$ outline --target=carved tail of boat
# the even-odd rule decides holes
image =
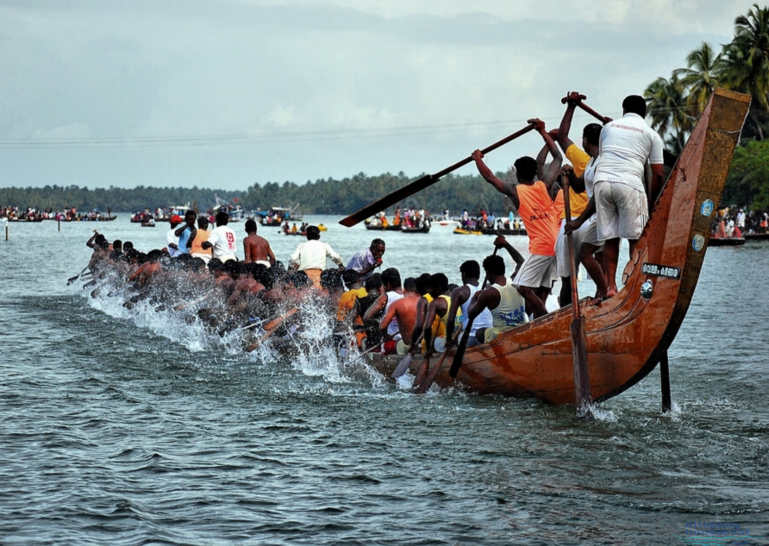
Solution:
[[[624,287],[616,296],[602,303],[600,307],[581,304],[587,331],[589,377],[593,398],[600,401],[619,394],[645,377],[656,365],[675,337],[688,310],[699,276],[709,237],[709,221],[718,203],[749,104],[749,96],[718,89],[713,94],[653,209],[647,226],[623,275]],[[564,308],[500,336],[491,343],[468,349],[456,381],[470,391],[511,396],[532,396],[554,404],[574,403],[575,396],[570,335],[571,309]],[[442,387],[451,386],[453,382],[445,365],[435,381]],[[414,358],[412,369],[421,365],[421,359]]]

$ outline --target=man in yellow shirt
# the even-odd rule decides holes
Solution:
[[[596,285],[596,298],[601,299],[606,297],[608,287],[602,263],[602,251],[603,243],[598,241],[595,220],[595,202],[593,197],[594,175],[599,152],[599,142],[602,126],[595,123],[587,124],[583,130],[582,144],[584,151],[579,149],[568,137],[574,111],[581,96],[577,93],[569,93],[566,111],[560,125],[557,138],[558,144],[565,150],[566,156],[572,164],[572,169],[564,168],[565,173],[570,175],[570,179],[575,182],[575,187],[570,188],[571,218],[564,220],[559,233],[560,249],[559,260],[558,273],[563,282],[560,297],[561,306],[571,304],[571,291],[570,266],[567,260],[561,268],[561,253],[568,261],[568,245],[564,243],[567,233],[571,232],[577,265],[583,264]],[[568,229],[568,225],[579,227],[579,229]],[[565,212],[561,212],[561,218],[565,218]],[[580,190],[580,193],[574,193],[574,189]],[[562,191],[560,197],[563,203]]]

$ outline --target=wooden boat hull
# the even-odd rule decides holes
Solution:
[[[389,225],[385,227],[381,226],[382,225],[377,226],[373,226],[368,224],[364,224],[367,230],[380,231],[401,231],[400,225]]]
[[[426,225],[422,227],[412,228],[406,228],[402,227],[400,230],[401,233],[407,233],[411,234],[416,233],[429,233],[430,229],[430,225]]]
[[[510,235],[519,236],[527,236],[527,232],[524,228],[518,229],[506,229],[502,228],[498,229],[492,229],[488,228],[483,230],[483,233],[489,235],[501,235],[506,236]]]
[[[709,225],[720,197],[736,143],[749,105],[749,96],[718,89],[711,98],[654,207],[649,221],[623,274],[624,286],[617,295],[598,306],[588,306],[584,299],[580,303],[586,326],[589,375],[592,397],[600,402],[619,394],[645,377],[657,364],[674,339],[686,314],[697,283],[709,236]],[[458,386],[475,393],[538,398],[550,404],[572,404],[576,401],[570,331],[571,309],[567,307],[501,335],[491,343],[467,349],[455,383],[448,374],[452,358],[446,358],[435,382],[441,387]],[[370,363],[387,375],[397,357],[370,356]],[[421,358],[414,358],[411,367],[412,373],[422,364]]]

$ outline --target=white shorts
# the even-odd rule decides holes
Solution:
[[[194,258],[199,258],[203,259],[206,264],[207,265],[210,261],[212,259],[212,255],[210,254],[196,253],[190,255]]]
[[[645,192],[641,191],[626,184],[607,181],[597,181],[594,187],[597,223],[597,240],[602,241],[618,238],[633,240],[639,239],[648,219],[648,206]]]
[[[567,277],[571,276],[570,258],[567,241],[568,239],[564,232],[565,222],[562,222],[556,240],[555,251],[557,263],[557,273],[558,277]],[[576,265],[579,266],[579,250],[581,243],[581,237],[580,230],[576,230],[572,232],[572,243]]]
[[[599,247],[603,247],[603,241],[598,241],[597,234],[597,223],[596,216],[592,215],[578,230],[581,244],[590,244]]]
[[[517,288],[521,287],[536,288],[543,287],[552,288],[553,282],[557,277],[556,264],[556,257],[532,254],[527,257],[513,281],[513,285]]]

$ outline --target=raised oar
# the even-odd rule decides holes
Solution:
[[[454,357],[452,363],[449,373],[451,378],[455,379],[461,366],[468,341],[471,329],[474,319],[468,318],[468,321]],[[488,276],[486,276],[481,286],[481,290],[485,289],[485,286],[488,280]],[[493,255],[497,255],[498,247],[495,247]]]
[[[416,394],[422,394],[429,390],[438,374],[446,357],[451,349],[450,345],[444,351],[435,365],[426,375],[420,384],[412,391]],[[453,339],[454,343],[457,340],[463,327],[461,324],[460,326],[454,334]]]
[[[70,285],[84,274],[89,268],[89,266],[86,266],[82,271],[75,276],[72,277],[67,280],[67,285],[69,286]]]
[[[342,226],[351,227],[366,219],[374,214],[382,211],[391,206],[432,185],[437,182],[444,176],[472,162],[472,157],[467,157],[461,161],[436,173],[426,175],[368,205],[339,222]],[[504,145],[534,129],[534,123],[529,125],[482,150],[484,155]]]
[[[590,406],[592,400],[588,373],[587,344],[584,318],[580,313],[577,283],[577,271],[571,231],[567,236],[567,241],[570,261],[572,303],[572,320],[570,328],[571,334],[573,358],[573,365],[575,388],[575,396],[577,408],[577,415],[581,417],[592,417]],[[565,218],[571,219],[569,188],[569,180],[568,175],[563,175],[562,182],[564,200]]]

